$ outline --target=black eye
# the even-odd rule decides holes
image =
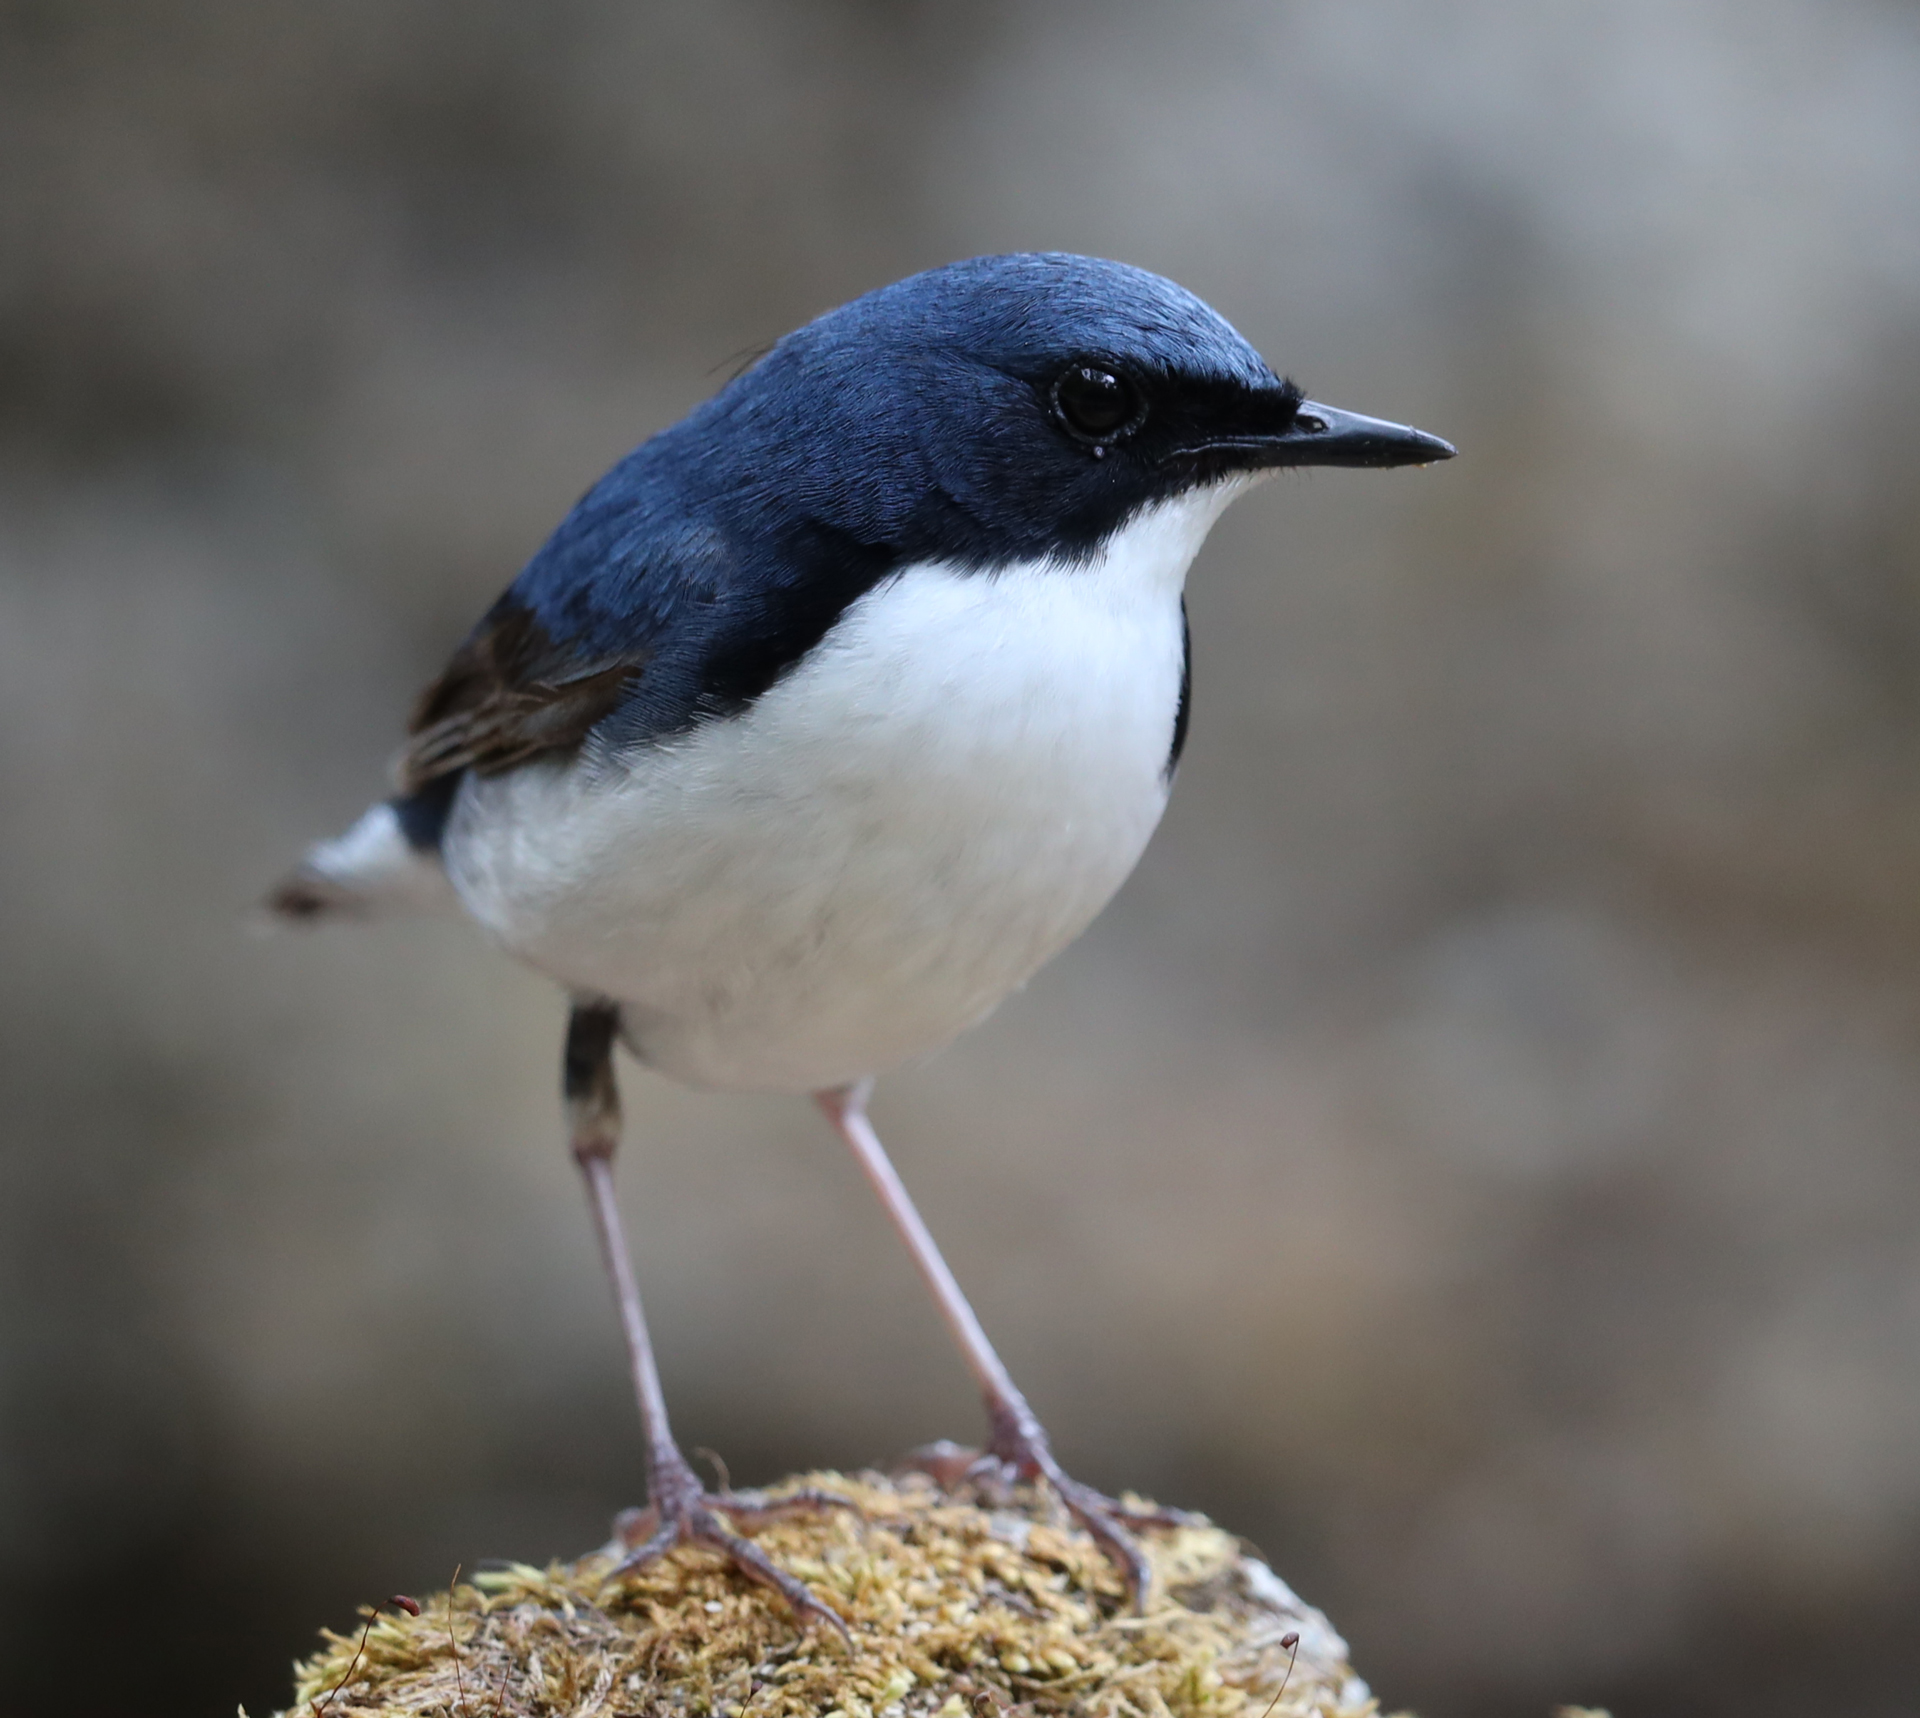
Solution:
[[[1064,372],[1053,385],[1052,396],[1054,408],[1065,427],[1078,438],[1098,444],[1107,444],[1138,425],[1144,412],[1136,388],[1124,377],[1091,365],[1077,365]]]

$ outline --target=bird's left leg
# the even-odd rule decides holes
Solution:
[[[620,1108],[612,1055],[620,1024],[615,1005],[584,1001],[575,1004],[568,1025],[563,1080],[572,1154],[585,1179],[600,1247],[613,1287],[645,1435],[648,1505],[627,1541],[650,1534],[624,1557],[615,1575],[642,1567],[680,1544],[697,1544],[718,1552],[744,1575],[777,1591],[803,1623],[824,1622],[846,1638],[844,1621],[794,1577],[779,1569],[759,1548],[730,1529],[723,1516],[743,1525],[809,1507],[851,1506],[846,1499],[809,1491],[772,1499],[751,1493],[707,1493],[672,1436],[657,1368],[615,1196],[612,1165],[620,1134]]]
[[[872,1082],[816,1094],[816,1101],[851,1149],[909,1250],[982,1391],[989,1422],[989,1438],[983,1460],[1022,1480],[1044,1479],[1104,1549],[1126,1580],[1130,1602],[1137,1608],[1144,1602],[1150,1582],[1151,1568],[1129,1528],[1179,1526],[1193,1519],[1175,1511],[1134,1509],[1066,1476],[1052,1452],[1044,1428],[993,1348],[892,1165],[865,1112]]]

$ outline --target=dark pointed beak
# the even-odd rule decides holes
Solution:
[[[1453,458],[1453,443],[1379,418],[1364,418],[1355,411],[1342,411],[1333,405],[1321,405],[1317,399],[1303,399],[1285,435],[1273,439],[1273,451],[1283,456],[1274,465],[1432,465],[1435,460]]]
[[[1360,415],[1306,400],[1290,413],[1279,431],[1262,431],[1251,425],[1240,434],[1210,435],[1179,450],[1174,456],[1224,470],[1249,471],[1309,466],[1383,467],[1425,464],[1453,458],[1456,451],[1450,443],[1413,428]]]
[[[1457,451],[1450,443],[1414,428],[1344,411],[1309,400],[1301,403],[1287,431],[1266,441],[1274,456],[1269,463],[1279,467],[1317,465],[1363,467],[1422,465],[1452,458]]]

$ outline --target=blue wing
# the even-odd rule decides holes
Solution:
[[[592,736],[615,748],[649,744],[745,708],[820,640],[849,603],[887,575],[897,555],[814,520],[790,516],[776,523],[745,494],[707,501],[676,472],[668,437],[660,437],[621,462],[586,495],[458,649],[444,672],[418,699],[398,768],[403,821],[419,846],[434,845],[460,773],[498,774],[542,755],[576,750]]]

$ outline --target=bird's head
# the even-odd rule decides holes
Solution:
[[[1455,450],[1423,432],[1322,406],[1276,374],[1235,329],[1193,294],[1162,277],[1112,261],[1053,253],[980,257],[911,277],[851,302],[788,336],[688,423],[704,443],[732,446],[736,476],[765,501],[908,554],[981,565],[1024,556],[1086,554],[1145,506],[1235,479],[1305,465],[1385,466],[1445,460]]]

